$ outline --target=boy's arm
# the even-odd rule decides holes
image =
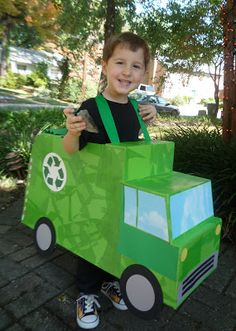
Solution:
[[[139,113],[141,116],[146,125],[148,125],[154,122],[156,118],[157,114],[155,106],[150,104],[145,105],[139,104]]]
[[[68,132],[67,133],[63,139],[63,145],[64,149],[68,154],[72,154],[79,150],[79,137],[72,135]]]
[[[86,129],[86,124],[83,120],[81,116],[75,116],[74,113],[74,109],[70,108],[65,108],[64,113],[66,117],[66,127],[68,131],[66,135],[64,136],[63,141],[63,145],[64,149],[67,153],[72,154],[78,151],[79,151],[79,138],[83,130]]]

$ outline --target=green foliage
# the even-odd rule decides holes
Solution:
[[[111,15],[109,15],[108,10],[109,2],[106,0],[94,0],[90,1],[84,0],[77,1],[71,0],[56,0],[56,3],[62,8],[58,19],[58,23],[61,28],[59,35],[60,43],[71,50],[80,50],[80,52],[86,49],[88,50],[94,43],[103,41],[107,32],[103,29],[113,30],[116,32],[120,32],[122,28],[127,22],[131,22],[135,12],[135,0],[116,0],[113,6]]]
[[[21,87],[26,84],[26,80],[27,80],[26,76],[19,74],[12,73],[11,71],[8,71],[6,75],[4,77],[0,77],[0,86],[12,89],[16,89]]]
[[[189,96],[176,96],[169,99],[169,100],[171,104],[179,106],[182,105],[190,104],[189,103],[191,99]]]
[[[43,39],[35,28],[35,27],[27,25],[26,22],[21,22],[19,23],[14,25],[11,30],[10,37],[10,44],[15,46],[17,47],[21,47],[29,49],[31,49],[42,44],[43,43]]]
[[[48,64],[44,62],[40,62],[36,64],[35,73],[42,79],[44,79],[48,81],[49,79],[47,75],[48,69]]]
[[[86,88],[85,99],[96,96],[97,95],[97,91],[98,87],[96,83],[93,81],[95,80],[87,79],[86,84]]]
[[[44,87],[48,86],[50,81],[47,75],[47,64],[45,63],[37,63],[36,68],[31,74],[27,75],[17,74],[19,73],[13,73],[12,71],[8,71],[6,75],[2,77],[0,77],[0,86],[12,89],[17,89],[25,85],[36,87]]]
[[[222,1],[218,0],[207,2],[203,0],[197,1],[191,1],[185,0],[180,3],[177,1],[169,1],[167,7],[165,14],[166,30],[166,37],[165,44],[162,44],[161,54],[163,55],[163,60],[166,66],[172,71],[180,71],[188,73],[192,73],[198,69],[200,65],[215,63],[215,59],[223,52],[222,43],[223,28],[220,22],[219,10]]]
[[[46,63],[42,62],[36,64],[36,68],[35,69],[31,74],[27,75],[26,85],[32,86],[35,87],[44,87],[48,86],[50,81],[48,76],[47,75],[48,66]]]
[[[55,109],[51,109],[47,110],[31,110],[18,112],[18,111],[0,111],[0,157],[1,161],[0,163],[3,168],[2,170],[0,167],[0,171],[5,170],[3,160],[7,153],[15,151],[19,153],[23,158],[26,167],[27,166],[30,154],[31,146],[34,136],[38,133],[40,129],[47,125],[51,125],[55,127],[59,127],[64,126],[64,116],[62,110]]]
[[[30,73],[32,74],[27,75],[26,85],[36,87],[46,87],[47,85],[47,80],[40,78],[40,76],[35,72]]]
[[[162,7],[158,5],[156,1],[141,1],[144,10],[142,10],[139,14],[134,17],[132,21],[129,22],[132,31],[135,31],[147,41],[151,49],[153,55],[159,56],[161,47],[161,45],[166,43],[166,32],[167,32],[165,20],[164,11]]]
[[[171,140],[175,142],[175,149],[174,170],[195,175],[206,178],[208,178],[212,181],[213,197],[215,214],[223,219],[223,228],[224,236],[231,240],[236,240],[233,237],[233,231],[236,231],[236,195],[235,191],[236,183],[236,141],[232,141],[229,145],[223,142],[221,128],[212,125],[211,122],[205,121],[198,125],[186,126],[177,124],[169,130],[164,133],[163,139],[167,140]]]
[[[64,95],[64,99],[70,101],[74,103],[78,102],[79,96],[81,93],[82,81],[75,77],[69,79],[65,88]]]
[[[70,102],[75,103],[79,103],[88,98],[96,96],[97,92],[97,84],[93,82],[95,81],[89,80],[86,81],[86,87],[85,96],[81,98],[82,92],[82,82],[79,78],[73,77],[68,80],[64,93],[64,99],[69,101]]]
[[[209,98],[205,99],[201,99],[200,101],[200,105],[201,104],[205,106],[207,106],[207,104],[211,103],[215,103],[215,99],[213,98]]]

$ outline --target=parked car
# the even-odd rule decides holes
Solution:
[[[138,101],[139,104],[152,104],[154,105],[156,109],[158,114],[168,115],[173,116],[179,116],[180,114],[179,108],[177,106],[173,105],[172,105],[165,99],[164,98],[157,95],[149,95],[145,94],[145,95],[138,93],[134,93],[130,95],[130,96],[134,98]]]
[[[141,84],[138,87],[137,92],[140,93],[144,93],[146,96],[146,94],[149,95],[153,95],[155,94],[155,90],[154,86],[151,85]]]

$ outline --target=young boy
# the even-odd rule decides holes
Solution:
[[[121,142],[138,140],[140,125],[136,114],[127,95],[138,86],[143,80],[150,57],[149,49],[145,41],[135,34],[128,32],[124,32],[119,35],[111,37],[104,46],[102,68],[103,72],[107,79],[107,85],[102,95],[108,103]],[[84,260],[79,257],[77,279],[80,295],[77,301],[77,322],[80,327],[86,329],[91,329],[96,327],[99,323],[99,318],[97,308],[101,308],[94,293],[100,288],[102,293],[107,296],[115,307],[121,310],[126,310],[127,308],[122,298],[118,281],[113,277],[95,266]],[[91,98],[82,103],[80,109],[86,109],[93,120],[98,130],[98,133],[93,133],[86,131],[86,124],[81,116],[75,116],[73,109],[65,109],[67,133],[63,140],[64,150],[69,153],[74,153],[85,147],[88,142],[99,143],[99,144],[110,143],[110,141],[100,116],[95,98]],[[149,123],[156,119],[156,111],[154,106],[150,105],[139,105],[139,112],[144,121]]]

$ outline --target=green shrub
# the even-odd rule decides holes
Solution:
[[[81,80],[75,77],[71,78],[70,77],[69,81],[68,81],[64,91],[64,96],[65,100],[67,100],[74,103],[77,103],[81,94],[81,90],[82,84]]]
[[[0,86],[12,89],[16,89],[21,87],[25,85],[26,83],[27,77],[24,75],[19,74],[8,71],[6,75],[0,79]]]
[[[210,179],[212,182],[213,197],[215,214],[223,219],[223,231],[224,237],[236,242],[236,195],[235,191],[236,183],[236,141],[227,144],[223,141],[222,136],[221,128],[216,126],[214,127],[206,122],[204,123],[189,127],[179,125],[166,131],[163,135],[163,139],[175,141],[174,170]]]
[[[47,85],[47,81],[46,79],[42,79],[36,72],[32,72],[31,74],[27,75],[26,84],[26,85],[36,87],[46,87]]]
[[[32,110],[17,112],[19,111],[0,111],[0,159],[1,159],[0,166],[0,171],[7,171],[4,161],[5,156],[10,152],[16,152],[20,154],[24,161],[26,169],[30,155],[31,145],[35,135],[39,132],[39,130],[48,125],[55,127],[64,127],[64,117],[62,109],[51,109],[47,110],[43,109],[44,110]]]
[[[67,84],[64,92],[64,96],[65,100],[67,100],[73,103],[80,103],[84,100],[88,98],[96,96],[97,92],[97,87],[98,89],[97,83],[95,83],[91,80],[87,80],[86,83],[85,95],[82,99],[81,97],[82,91],[82,81],[79,79],[75,77],[71,78],[70,78]]]
[[[26,85],[32,86],[35,87],[47,87],[49,84],[50,80],[47,74],[48,69],[48,65],[46,63],[42,62],[36,65],[35,69],[31,74],[27,75]]]
[[[98,90],[98,86],[97,82],[93,82],[95,81],[90,79],[87,79],[86,84],[86,91],[84,100],[85,99],[90,98],[96,96]]]
[[[189,96],[177,96],[170,98],[169,101],[171,104],[178,106],[182,105],[189,104],[189,103],[191,99]]]
[[[200,100],[200,104],[201,104],[206,107],[207,105],[208,104],[215,103],[215,99],[211,97],[209,98],[202,99]]]

